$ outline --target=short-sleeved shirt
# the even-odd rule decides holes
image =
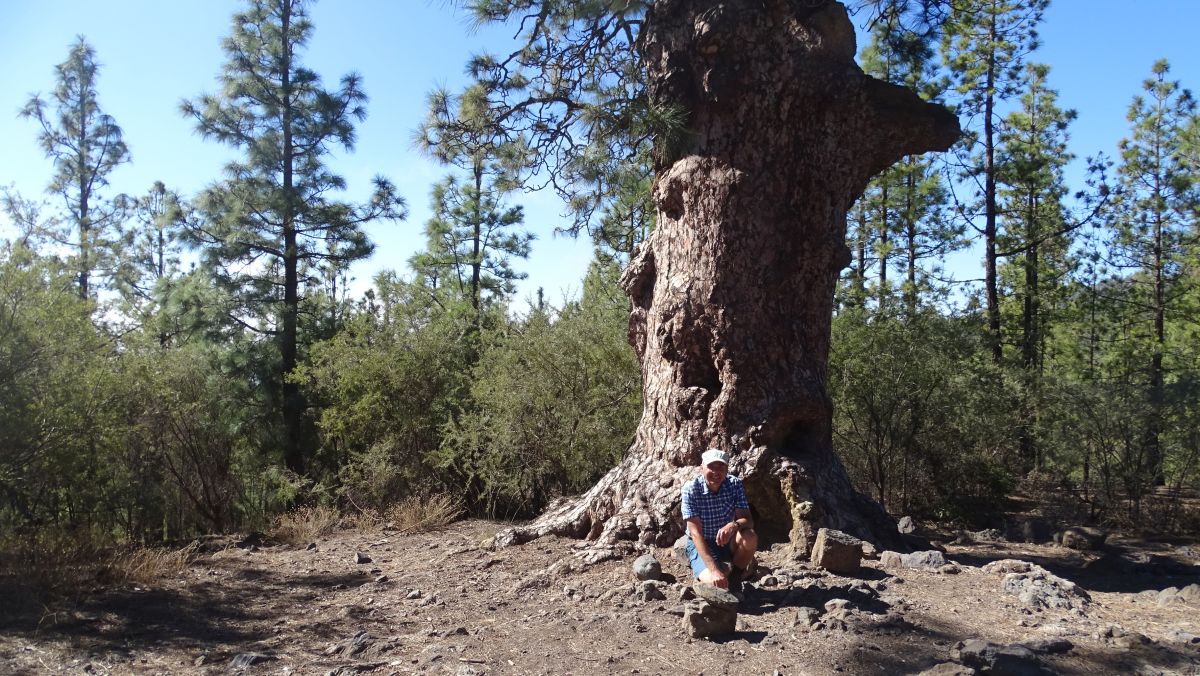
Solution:
[[[716,492],[711,492],[702,474],[685,483],[682,489],[682,516],[684,520],[699,516],[701,521],[703,537],[707,540],[714,540],[719,529],[733,520],[735,508],[749,510],[749,506],[741,479],[728,474]]]

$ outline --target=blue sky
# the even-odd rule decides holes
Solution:
[[[187,195],[194,193],[218,176],[231,151],[194,135],[192,123],[178,115],[179,101],[216,90],[215,78],[224,60],[218,42],[228,33],[231,17],[243,4],[236,0],[0,0],[0,140],[0,185],[12,185],[27,197],[41,196],[53,168],[35,144],[36,125],[15,115],[31,94],[53,89],[53,66],[63,61],[74,36],[82,33],[94,47],[102,67],[99,83],[101,105],[123,128],[133,162],[114,171],[108,193],[142,193],[157,179]],[[368,119],[359,126],[356,153],[335,158],[335,167],[347,178],[351,199],[367,193],[371,176],[381,173],[396,182],[412,211],[407,222],[372,226],[369,231],[378,248],[374,257],[352,271],[362,289],[376,270],[390,268],[406,271],[406,260],[421,244],[430,188],[447,170],[417,155],[411,144],[412,133],[423,115],[425,94],[436,85],[461,85],[463,65],[471,52],[503,50],[511,31],[499,28],[473,32],[447,1],[436,0],[324,0],[311,7],[315,32],[304,61],[331,84],[348,71],[359,71],[370,99]],[[1200,24],[1200,4],[1191,0],[1054,0],[1041,30],[1044,45],[1033,58],[1051,65],[1050,85],[1060,91],[1060,104],[1080,112],[1072,131],[1072,151],[1081,158],[1102,151],[1114,156],[1117,142],[1127,133],[1126,109],[1157,58],[1170,59],[1173,77],[1192,88],[1200,86],[1200,52],[1195,45],[1195,27]],[[590,256],[590,243],[551,235],[554,226],[563,224],[558,203],[548,193],[516,197],[527,209],[527,225],[539,235],[531,259],[516,266],[531,275],[518,292],[524,298],[543,286],[550,301],[575,293]],[[9,234],[0,223],[0,237]]]

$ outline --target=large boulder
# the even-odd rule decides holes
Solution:
[[[837,530],[821,528],[818,532],[812,551],[811,558],[811,564],[838,574],[848,575],[856,573],[861,569],[862,549],[863,542],[859,539]]]

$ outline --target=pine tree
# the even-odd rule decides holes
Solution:
[[[1130,320],[1137,326],[1135,353],[1150,357],[1141,366],[1148,410],[1143,436],[1144,477],[1158,484],[1163,480],[1163,455],[1162,442],[1164,394],[1170,365],[1165,361],[1170,320],[1187,296],[1186,281],[1194,261],[1188,254],[1187,237],[1195,237],[1198,205],[1197,185],[1199,178],[1181,151],[1187,148],[1182,135],[1195,114],[1196,103],[1190,92],[1168,78],[1169,64],[1161,60],[1153,66],[1153,76],[1143,83],[1145,94],[1135,97],[1128,114],[1132,134],[1120,143],[1121,159],[1118,169],[1121,191],[1113,215],[1112,262],[1117,268],[1129,272],[1130,289],[1125,301]]]
[[[894,287],[900,287],[905,315],[915,317],[921,294],[930,290],[931,270],[926,266],[961,245],[962,227],[953,225],[945,216],[943,206],[947,196],[942,177],[929,159],[916,155],[909,155],[873,179],[854,210],[858,231],[853,237],[855,247],[863,247],[858,256],[863,276],[868,263],[865,250],[873,251],[876,271],[876,299],[879,312],[887,314]],[[926,100],[940,100],[947,84],[938,76],[932,48],[928,40],[913,32],[895,32],[884,22],[873,30],[872,40],[860,56],[864,72],[881,79],[916,91]],[[890,279],[889,272],[893,267],[904,274],[899,283]]]
[[[961,98],[959,114],[970,119],[961,150],[971,154],[966,160],[964,177],[973,181],[980,205],[983,227],[973,226],[984,238],[985,291],[987,318],[987,335],[994,363],[1001,363],[1003,355],[997,269],[998,203],[996,158],[1001,104],[1019,94],[1024,59],[1037,45],[1037,27],[1048,4],[1048,0],[966,0],[953,5],[943,38],[943,52]]]
[[[46,156],[54,161],[55,173],[47,191],[60,194],[69,215],[66,221],[74,229],[79,296],[86,299],[93,295],[92,275],[95,270],[106,266],[114,244],[111,238],[119,217],[113,201],[104,199],[100,190],[108,185],[108,176],[119,165],[130,159],[120,128],[112,117],[103,112],[98,103],[97,80],[99,69],[94,50],[80,35],[72,45],[67,60],[56,66],[56,86],[49,102],[35,94],[20,111],[20,116],[35,120],[41,128],[38,140]]]
[[[1062,201],[1067,193],[1062,169],[1074,158],[1067,150],[1067,129],[1076,112],[1057,108],[1057,94],[1045,85],[1049,67],[1030,63],[1025,72],[1026,91],[1021,95],[1021,108],[1006,117],[998,138],[997,179],[1004,234],[996,241],[1007,251],[997,251],[997,258],[1010,261],[1001,268],[1001,277],[1009,276],[1021,302],[1019,327],[1020,361],[1026,387],[1024,409],[1021,415],[1019,440],[1023,471],[1041,467],[1041,455],[1034,433],[1034,421],[1040,408],[1038,402],[1039,380],[1044,368],[1043,346],[1048,320],[1045,301],[1054,285],[1062,285],[1070,274],[1068,254],[1074,224],[1068,224]]]
[[[451,175],[433,188],[432,203],[434,215],[426,225],[427,248],[413,257],[410,262],[419,275],[433,286],[451,284],[458,298],[469,301],[477,318],[488,303],[508,298],[515,290],[514,282],[528,276],[513,269],[510,262],[514,258],[528,258],[533,237],[531,233],[513,230],[523,223],[523,210],[518,206],[503,208],[501,191],[496,180],[487,181],[482,166],[476,166],[465,184]]]
[[[327,168],[326,157],[337,148],[353,150],[356,123],[366,117],[365,98],[358,74],[344,75],[337,90],[324,89],[317,74],[303,66],[299,55],[313,31],[304,0],[250,0],[248,9],[234,16],[231,34],[222,44],[228,58],[220,77],[222,92],[182,104],[184,114],[195,119],[198,131],[204,136],[243,151],[243,159],[227,165],[225,178],[200,197],[201,218],[191,232],[218,280],[237,299],[233,320],[276,339],[280,358],[275,377],[282,393],[282,410],[286,433],[285,459],[288,467],[300,474],[306,467],[300,431],[304,405],[298,386],[286,377],[298,364],[298,325],[300,308],[308,291],[304,270],[326,263],[340,268],[371,254],[372,247],[361,227],[370,220],[404,218],[404,203],[388,180],[376,177],[374,194],[364,205],[333,201],[329,193],[345,188],[345,181]]]

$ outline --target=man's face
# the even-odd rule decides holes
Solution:
[[[702,467],[702,472],[706,482],[709,484],[710,488],[718,486],[723,482],[727,474],[728,468],[726,464],[722,462],[712,462],[707,465]]]

